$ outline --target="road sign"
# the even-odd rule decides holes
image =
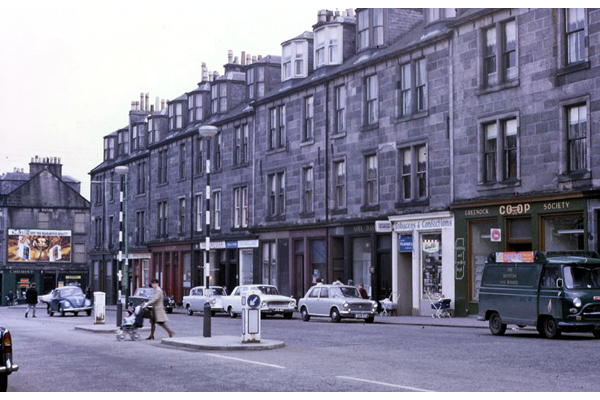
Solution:
[[[500,242],[501,240],[501,229],[492,228],[490,232],[490,237],[492,242]]]
[[[253,309],[257,309],[260,307],[261,301],[260,296],[256,294],[252,294],[248,296],[247,303],[249,307]]]

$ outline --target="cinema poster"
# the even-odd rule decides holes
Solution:
[[[71,262],[71,239],[72,235],[70,230],[45,230],[23,229],[8,229],[8,262]]]

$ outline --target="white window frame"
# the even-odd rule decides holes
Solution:
[[[296,40],[287,43],[282,46],[282,72],[281,70],[282,81],[297,78],[303,78],[308,76],[308,40]],[[297,65],[301,65],[302,72],[298,72]],[[289,55],[285,53],[289,51]]]

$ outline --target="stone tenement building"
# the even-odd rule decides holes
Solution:
[[[80,182],[62,174],[62,165],[60,159],[55,157],[40,158],[36,156],[29,165],[29,173],[20,169],[0,175],[0,291],[3,295],[1,304],[5,304],[4,298],[12,291],[21,302],[25,303],[25,292],[31,283],[35,282],[39,293],[44,294],[59,286],[70,285],[80,286],[84,291],[91,281],[87,255],[89,248],[88,243],[90,239],[90,203],[80,195]]]
[[[282,42],[281,56],[254,57],[243,53],[239,61],[231,52],[222,77],[203,68],[201,82],[192,90],[171,101],[150,106],[147,94],[132,104],[129,124],[105,137],[104,161],[91,172],[92,180],[106,182],[92,187],[92,259],[96,289],[107,291],[113,301],[117,269],[119,191],[115,166],[129,166],[127,221],[132,290],[155,277],[180,301],[190,288],[202,283],[205,233],[206,140],[199,135],[200,126],[217,126],[219,134],[211,140],[211,282],[230,288],[243,283],[274,283],[283,293],[301,297],[317,279],[362,282],[375,300],[391,297],[405,316],[431,313],[427,293],[440,293],[451,299],[456,315],[476,314],[482,267],[488,252],[532,250],[597,250],[600,171],[596,139],[600,121],[600,9],[360,9],[340,12],[321,11],[313,28]]]

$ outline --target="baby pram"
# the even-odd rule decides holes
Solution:
[[[396,311],[398,306],[398,302],[401,294],[395,292],[391,292],[390,296],[380,301],[381,306],[381,310],[380,316],[391,316],[396,315]]]
[[[121,341],[125,339],[125,334],[128,334],[132,340],[139,340],[140,336],[138,332],[138,329],[143,327],[143,314],[141,306],[137,306],[133,311],[133,315],[135,315],[135,319],[133,324],[123,324],[116,332],[117,340]]]
[[[432,314],[432,318],[450,318],[451,316],[450,312],[446,310],[450,308],[451,299],[445,298],[441,295],[427,292],[427,296],[430,301],[432,309],[436,311]]]

